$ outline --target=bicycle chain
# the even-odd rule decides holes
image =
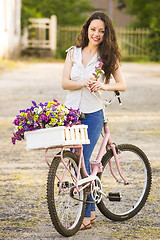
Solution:
[[[81,200],[70,195],[72,198],[78,201],[86,203],[97,203],[94,201],[89,201]]]
[[[73,195],[73,188],[71,192],[70,190],[70,197],[71,197],[76,200],[81,202],[88,203],[95,203],[95,201],[89,201],[81,200],[77,198],[76,199]],[[87,193],[86,194],[87,196]]]

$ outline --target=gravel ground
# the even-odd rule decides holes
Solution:
[[[21,64],[21,67],[10,71],[8,70],[0,75],[0,136],[0,166],[1,170],[0,181],[1,186],[0,191],[1,198],[0,199],[0,239],[6,240],[13,239],[19,240],[20,239],[35,240],[44,239],[67,239],[58,234],[52,225],[48,212],[46,198],[46,187],[48,168],[44,160],[44,151],[25,151],[25,141],[18,142],[14,147],[11,142],[13,127],[12,122],[20,109],[25,109],[31,105],[31,100],[40,101],[44,102],[55,98],[63,103],[65,98],[66,92],[61,89],[61,82],[63,63],[35,63],[33,64]],[[122,66],[128,87],[127,91],[122,94],[123,105],[120,107],[116,102],[106,110],[109,118],[109,124],[113,142],[120,143],[131,143],[136,145],[143,149],[147,155],[151,164],[153,175],[153,182],[151,192],[147,202],[141,211],[133,218],[124,222],[113,222],[103,216],[97,209],[96,213],[97,217],[97,223],[89,230],[81,231],[68,239],[81,240],[88,240],[94,236],[94,240],[107,239],[128,239],[155,240],[160,239],[160,232],[159,230],[160,222],[159,218],[160,214],[160,158],[160,99],[159,95],[160,83],[160,64],[145,64],[123,63]],[[93,154],[94,158],[101,139],[100,139]],[[112,93],[105,93],[103,97],[110,97]]]

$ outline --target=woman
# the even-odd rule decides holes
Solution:
[[[119,51],[114,29],[111,21],[108,16],[101,12],[94,12],[85,23],[79,35],[75,46],[70,48],[65,61],[62,82],[62,89],[69,90],[66,98],[65,105],[72,108],[77,109],[79,108],[85,115],[85,119],[81,122],[88,125],[88,136],[91,144],[83,146],[83,152],[85,164],[88,173],[90,174],[90,162],[89,164],[90,157],[100,135],[103,125],[103,107],[101,97],[101,91],[126,91],[126,83],[121,70],[120,65],[121,56]],[[91,228],[91,224],[96,222],[95,213],[95,203],[87,203],[86,206],[85,216],[80,230]],[[95,73],[95,68],[100,64],[98,63],[103,62],[103,68],[104,74],[101,74],[97,82],[92,73]],[[112,75],[115,79],[115,83],[111,84],[109,82]],[[87,200],[91,202],[92,198],[88,196]]]

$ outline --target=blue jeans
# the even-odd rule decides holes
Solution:
[[[99,111],[93,113],[85,114],[85,120],[82,120],[82,124],[88,125],[88,137],[90,140],[90,144],[87,144],[83,145],[83,151],[85,166],[88,174],[91,174],[90,167],[90,158],[96,144],[99,138],[103,125],[103,121],[104,117],[103,114],[103,110],[99,110]],[[91,211],[95,211],[95,204],[93,203],[86,203],[85,217],[91,217]],[[87,198],[87,201],[93,201],[93,200],[90,194]]]

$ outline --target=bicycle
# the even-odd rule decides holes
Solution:
[[[82,223],[84,217],[87,194],[91,194],[94,201],[102,214],[111,220],[116,221],[123,221],[131,218],[137,214],[143,207],[148,197],[150,191],[152,178],[151,168],[148,158],[142,150],[136,146],[131,144],[122,144],[118,145],[112,143],[108,125],[107,124],[108,120],[105,118],[103,127],[104,131],[104,135],[96,160],[91,161],[91,174],[89,177],[85,168],[83,156],[83,145],[78,145],[60,146],[60,153],[53,155],[48,155],[48,150],[58,148],[56,147],[47,148],[45,154],[46,163],[50,166],[48,175],[47,186],[47,199],[49,212],[53,225],[60,234],[67,237],[74,235],[79,229]],[[121,105],[121,103],[119,92],[115,91],[115,95]],[[112,103],[113,99],[105,103],[107,105]],[[48,158],[53,158],[51,164],[49,163]],[[75,153],[75,149],[78,149],[79,154]]]

